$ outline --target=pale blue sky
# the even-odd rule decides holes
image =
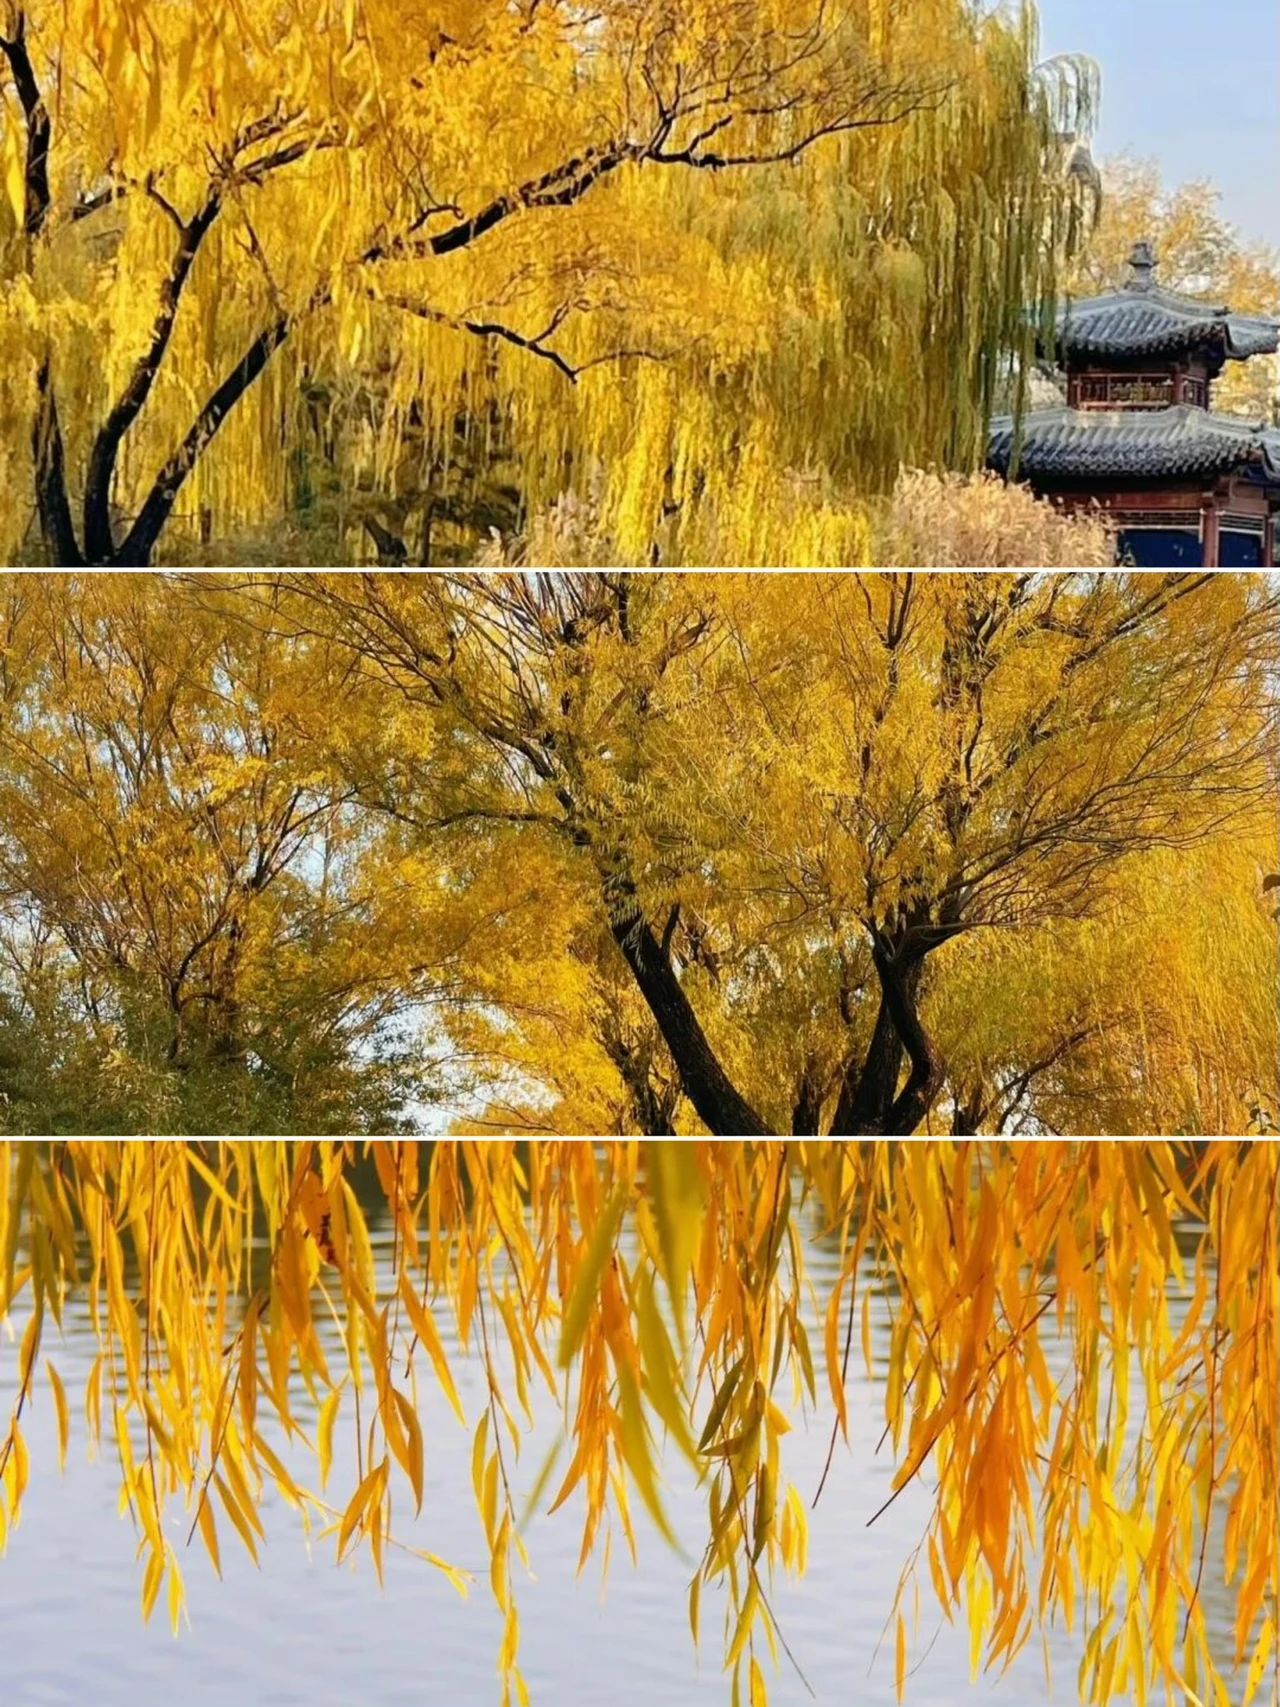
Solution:
[[[1248,235],[1280,245],[1280,0],[1038,0],[1043,53],[1082,52],[1099,62],[1103,78],[1102,114],[1093,149],[1098,158],[1125,151],[1159,161],[1167,184],[1208,176],[1223,190],[1223,212]]]

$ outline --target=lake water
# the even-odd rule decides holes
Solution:
[[[0,1702],[5,1707],[140,1707],[496,1707],[500,1620],[487,1585],[487,1556],[470,1483],[470,1434],[423,1379],[426,1489],[422,1517],[398,1516],[399,1537],[478,1574],[466,1602],[428,1565],[390,1549],[382,1588],[366,1555],[337,1567],[333,1539],[308,1545],[293,1510],[268,1493],[260,1571],[222,1524],[223,1582],[217,1581],[198,1538],[184,1555],[189,1623],[175,1639],[162,1604],[144,1628],[133,1528],[118,1512],[114,1456],[87,1461],[82,1386],[97,1349],[82,1299],[65,1309],[62,1345],[50,1321],[46,1344],[66,1382],[72,1408],[72,1447],[66,1472],[59,1475],[52,1401],[44,1386],[23,1416],[33,1468],[21,1521],[0,1564]],[[572,1501],[551,1517],[533,1515],[526,1532],[534,1580],[517,1580],[523,1669],[538,1707],[728,1707],[729,1685],[719,1670],[721,1607],[704,1592],[701,1654],[693,1649],[687,1621],[687,1586],[706,1520],[690,1471],[672,1458],[666,1505],[690,1559],[681,1558],[636,1514],[640,1562],[634,1567],[618,1534],[606,1584],[594,1562],[577,1578],[581,1505]],[[838,1445],[822,1499],[811,1517],[809,1571],[799,1584],[779,1578],[773,1599],[782,1628],[820,1703],[886,1707],[895,1700],[892,1630],[881,1644],[900,1572],[923,1533],[931,1502],[927,1484],[912,1485],[874,1527],[865,1526],[888,1493],[894,1466],[888,1446],[878,1452],[882,1400],[854,1357],[850,1446]],[[1037,1638],[1002,1677],[970,1681],[967,1633],[938,1617],[925,1571],[909,1707],[1037,1707],[1074,1704],[1081,1638],[1050,1634],[1051,1685]],[[810,1498],[818,1486],[830,1436],[831,1412],[822,1408],[785,1438],[786,1469]],[[546,1402],[513,1478],[529,1490],[560,1429]],[[457,1383],[472,1424],[480,1412],[484,1381],[479,1363],[451,1345]],[[0,1329],[0,1405],[7,1417],[16,1381],[17,1342]],[[780,1707],[799,1707],[811,1698],[784,1659],[771,1694]],[[1226,1653],[1232,1608],[1224,1592],[1205,1583],[1211,1619]],[[836,1253],[813,1242],[810,1274],[823,1298],[835,1273]],[[342,1466],[355,1456],[339,1427],[330,1497],[342,1504]],[[180,1548],[190,1521],[175,1505],[169,1523]],[[389,1250],[385,1230],[374,1240],[384,1262]],[[875,1349],[882,1360],[888,1340],[881,1328]]]

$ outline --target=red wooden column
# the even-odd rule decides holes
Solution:
[[[1216,501],[1211,498],[1202,506],[1202,567],[1219,567],[1219,513]]]

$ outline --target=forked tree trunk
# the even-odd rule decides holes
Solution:
[[[37,507],[45,554],[51,567],[84,567],[142,568],[150,565],[160,537],[185,482],[228,415],[255,382],[290,331],[292,322],[283,316],[256,337],[203,406],[185,436],[162,467],[126,535],[117,541],[108,523],[116,460],[122,433],[114,439],[110,455],[93,457],[88,473],[90,485],[85,502],[85,516],[94,518],[93,536],[97,549],[92,552],[80,545],[73,522],[63,440],[47,357],[38,374],[39,400],[33,434]]]
[[[873,1035],[860,1068],[851,1063],[845,1075],[831,1131],[832,1136],[909,1136],[923,1121],[942,1087],[946,1071],[941,1055],[920,1019],[918,1003],[925,961],[924,953],[890,954],[877,947],[872,955],[882,991]],[[910,1059],[910,1072],[900,1093],[898,1088],[904,1054]]]
[[[945,1064],[940,1052],[921,1021],[917,999],[923,961],[913,962],[904,969],[876,952],[876,965],[891,1018],[911,1063],[906,1083],[889,1108],[879,1130],[883,1135],[906,1136],[914,1132],[929,1112],[945,1081]]]
[[[625,879],[606,879],[605,890],[611,932],[657,1024],[677,1068],[684,1092],[709,1130],[719,1136],[771,1136],[768,1127],[736,1089],[718,1059],[701,1026],[669,958],[649,924]]]

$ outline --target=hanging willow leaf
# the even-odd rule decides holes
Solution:
[[[705,1197],[705,1189],[695,1144],[660,1142],[648,1142],[644,1148],[654,1213],[658,1228],[665,1277],[672,1301],[678,1331],[683,1334],[686,1289],[700,1235]]]
[[[400,1296],[420,1341],[426,1349],[444,1392],[459,1422],[465,1425],[465,1416],[447,1358],[430,1310],[418,1298],[406,1274],[401,1281]]]
[[[613,1255],[615,1242],[629,1193],[620,1185],[612,1193],[590,1234],[585,1252],[565,1312],[558,1359],[562,1368],[569,1365],[579,1350],[597,1301],[602,1276]]]
[[[638,1388],[631,1372],[623,1366],[618,1372],[621,1406],[621,1435],[623,1456],[641,1494],[642,1499],[661,1535],[673,1547],[679,1547],[661,1500],[648,1432],[645,1422]]]
[[[351,1538],[371,1504],[376,1504],[385,1485],[387,1473],[387,1462],[384,1458],[361,1481],[347,1506],[340,1523],[338,1537],[338,1556],[340,1561]]]
[[[696,1462],[697,1450],[689,1426],[688,1407],[680,1391],[681,1370],[658,1308],[649,1276],[641,1275],[636,1288],[637,1328],[644,1372],[645,1390],[654,1409],[670,1431],[680,1449],[691,1462]]]
[[[70,1428],[68,1403],[63,1382],[52,1364],[46,1361],[46,1371],[56,1410],[60,1467],[65,1469],[68,1449]]]
[[[335,1389],[324,1401],[320,1408],[317,1426],[317,1454],[322,1488],[326,1486],[332,1466],[334,1429],[341,1397],[341,1389]]]
[[[198,1521],[202,1537],[217,1575],[221,1578],[222,1574],[220,1551],[217,1537],[216,1522],[212,1508],[207,1498],[202,1497],[199,1503]]]
[[[398,1390],[393,1390],[393,1399],[403,1430],[405,1443],[404,1452],[401,1462],[410,1480],[415,1498],[415,1510],[420,1512],[422,1508],[424,1468],[424,1446],[422,1430],[416,1411],[406,1395]]]

